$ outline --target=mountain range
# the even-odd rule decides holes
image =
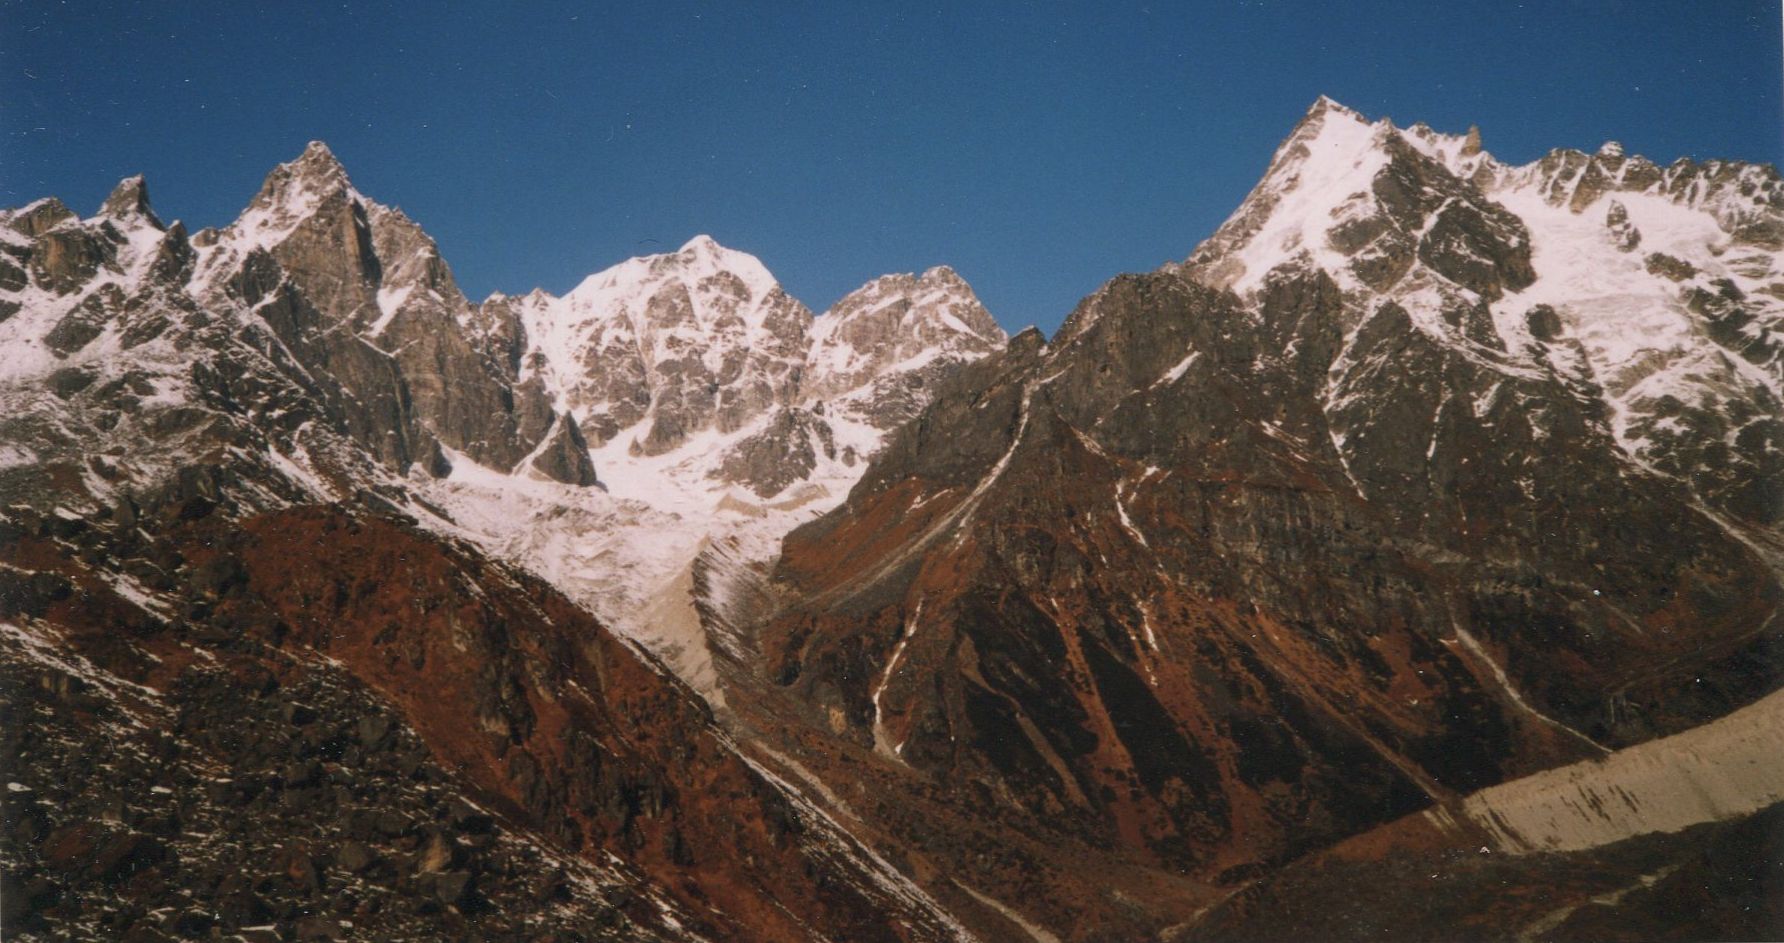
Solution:
[[[0,693],[7,773],[1,926],[23,939],[1031,940],[1764,938],[1784,932],[1780,735],[1784,733],[1784,186],[1773,167],[1730,161],[1653,163],[1612,144],[1509,166],[1466,135],[1370,119],[1321,97],[1280,145],[1260,182],[1216,232],[1155,272],[1119,275],[1077,305],[1054,335],[1005,332],[953,269],[882,276],[814,316],[757,259],[706,237],[590,275],[569,292],[466,298],[420,224],[361,193],[321,142],[276,169],[232,225],[193,233],[162,221],[133,177],[85,219],[51,197],[0,214]]]

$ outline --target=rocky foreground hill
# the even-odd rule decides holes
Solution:
[[[592,275],[571,291],[467,300],[419,224],[361,194],[322,144],[275,170],[233,225],[195,233],[161,220],[134,178],[85,219],[51,198],[0,214],[0,679],[6,781],[0,925],[19,939],[1038,940],[1784,937],[1779,612],[1784,595],[1784,186],[1769,166],[1556,151],[1524,167],[1499,163],[1480,138],[1370,120],[1322,98],[1285,140],[1255,191],[1187,260],[1108,282],[1053,335],[1006,335],[953,270],[883,276],[814,317],[755,259],[705,238]]]

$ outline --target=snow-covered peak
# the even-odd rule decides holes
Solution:
[[[323,142],[313,140],[296,159],[278,165],[268,176],[253,203],[270,208],[281,207],[296,210],[302,201],[319,199],[346,190],[356,198],[360,195],[353,189],[345,168]]]
[[[1784,385],[1784,314],[1774,286],[1784,283],[1784,183],[1770,166],[1737,162],[1680,160],[1662,167],[1611,142],[1592,152],[1559,148],[1522,167],[1501,164],[1481,147],[1481,133],[1448,134],[1418,123],[1402,130],[1321,100],[1280,147],[1262,181],[1236,212],[1180,269],[1191,278],[1259,300],[1273,269],[1321,269],[1337,283],[1345,302],[1339,325],[1351,344],[1359,326],[1391,303],[1410,327],[1461,355],[1510,376],[1563,375],[1605,396],[1612,431],[1636,461],[1689,478],[1708,504],[1768,521],[1745,482],[1765,479],[1784,459],[1770,442]],[[1340,379],[1352,362],[1347,353],[1337,359],[1333,376]]]
[[[563,408],[575,413],[592,439],[602,442],[642,421],[641,449],[670,448],[711,424],[729,432],[767,406],[790,401],[807,345],[811,312],[784,292],[768,269],[756,258],[700,235],[675,252],[630,259],[590,276],[561,299],[535,292],[516,304],[530,345],[523,361]]]
[[[1483,149],[1479,126],[1470,126],[1465,134],[1454,134],[1437,131],[1420,121],[1399,132],[1401,139],[1426,156],[1440,164],[1459,178],[1480,180],[1483,172],[1490,173],[1499,166],[1494,157]]]
[[[694,293],[700,293],[702,285],[721,288],[728,294],[737,295],[739,289],[747,302],[762,303],[779,288],[778,282],[761,261],[753,255],[722,246],[709,236],[699,234],[675,252],[635,257],[587,277],[562,299],[578,309],[619,306],[630,309],[630,303],[647,298],[665,285],[676,282]]]
[[[346,177],[346,172],[344,167],[325,142],[318,140],[311,140],[297,159],[282,165],[298,176],[316,179],[328,179],[339,178],[344,181]]]
[[[1276,152],[1266,178],[1292,175],[1297,168],[1311,164],[1327,163],[1365,150],[1392,129],[1391,123],[1384,119],[1372,122],[1358,111],[1348,108],[1322,95],[1310,109]]]
[[[872,400],[886,398],[877,388],[883,378],[901,378],[918,371],[965,359],[975,359],[1003,346],[1007,337],[965,280],[947,266],[936,266],[919,275],[908,273],[880,276],[843,298],[814,322],[802,396],[810,402],[843,398],[862,401],[864,407]],[[904,406],[890,409],[863,409],[867,422],[885,427],[903,418]]]
[[[259,191],[235,222],[217,233],[214,250],[206,252],[200,275],[208,280],[259,248],[269,250],[284,242],[305,221],[327,206],[336,205],[344,209],[357,205],[364,208],[369,202],[352,185],[344,168],[324,143],[313,140],[297,158],[278,165],[269,173]]]
[[[722,273],[741,279],[753,300],[762,301],[779,288],[778,282],[763,263],[754,255],[722,246],[710,236],[701,234],[688,241],[675,255],[677,262],[684,266],[684,279],[702,279]]]
[[[1189,263],[1205,282],[1243,292],[1257,287],[1271,268],[1297,256],[1310,256],[1314,263],[1334,272],[1343,270],[1345,260],[1329,247],[1325,234],[1337,222],[1372,211],[1371,187],[1374,177],[1391,159],[1384,144],[1399,133],[1386,119],[1374,122],[1322,95],[1277,150],[1264,177],[1239,208],[1195,254]]]
[[[78,216],[56,197],[43,197],[17,208],[0,211],[0,221],[9,235],[2,238],[25,240],[36,236],[57,226],[78,220]]]
[[[190,252],[182,225],[166,230],[148,209],[139,177],[123,181],[99,214],[83,220],[52,197],[0,215],[0,335],[0,385],[65,367],[118,359],[121,352],[143,343],[143,339],[171,333],[159,310],[159,301],[142,303],[173,287],[182,274]]]
[[[1367,119],[1359,112],[1340,103],[1326,95],[1320,94],[1310,106],[1303,119],[1303,123],[1310,119],[1323,118],[1329,114],[1334,114],[1357,122],[1368,123]]]
[[[837,302],[813,323],[814,349],[834,342],[840,333],[858,329],[867,320],[882,322],[868,336],[855,339],[870,342],[867,346],[881,346],[881,341],[898,341],[928,334],[940,339],[951,335],[1000,345],[1007,337],[965,280],[949,266],[935,266],[918,275],[910,273],[887,274],[874,279]]]

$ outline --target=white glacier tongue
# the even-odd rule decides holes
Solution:
[[[121,182],[98,216],[84,221],[53,200],[0,214],[0,238],[9,249],[54,244],[55,263],[0,282],[0,341],[11,354],[0,367],[0,399],[20,413],[51,408],[86,383],[124,384],[134,404],[154,414],[195,402],[197,379],[222,384],[251,365],[254,381],[228,394],[251,398],[252,421],[270,424],[263,460],[299,494],[325,499],[361,491],[415,496],[408,506],[427,526],[467,539],[545,576],[713,697],[718,688],[695,605],[693,565],[705,548],[719,546],[733,582],[777,552],[781,535],[841,502],[888,431],[924,405],[944,371],[999,348],[1004,336],[961,277],[945,268],[875,280],[860,316],[818,319],[839,367],[813,354],[814,318],[756,258],[698,235],[673,252],[625,261],[589,277],[561,299],[542,292],[469,304],[429,236],[403,213],[364,197],[326,146],[313,142],[298,158],[277,166],[233,224],[188,238],[178,223],[163,232],[138,177]],[[0,465],[43,461],[39,442],[18,442],[0,450]],[[143,448],[122,464],[151,476],[170,473]],[[117,489],[94,476],[88,490],[103,497]]]
[[[590,276],[561,298],[537,290],[524,296],[492,296],[482,307],[488,321],[511,311],[523,331],[520,382],[539,382],[558,409],[575,414],[587,436],[603,489],[579,489],[494,473],[454,458],[446,481],[421,483],[431,500],[450,514],[455,530],[544,575],[623,634],[645,646],[715,703],[722,699],[706,631],[694,609],[694,568],[701,555],[717,547],[730,573],[772,561],[784,533],[836,506],[856,482],[888,431],[924,405],[941,373],[1002,347],[1004,334],[958,274],[945,268],[875,279],[816,320],[756,258],[699,235],[674,252],[631,259]]]

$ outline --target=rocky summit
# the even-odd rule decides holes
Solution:
[[[755,258],[705,237],[592,274],[570,291],[466,298],[422,224],[362,194],[323,143],[276,167],[233,224],[192,233],[155,210],[142,177],[124,180],[91,218],[50,197],[0,215],[0,928],[17,940],[700,940],[1071,941],[1777,938],[1783,931],[1784,693],[1784,184],[1771,166],[1559,150],[1520,166],[1493,157],[1491,128],[1455,134],[1368,118],[1321,97],[1278,148],[1258,185],[1205,241],[1159,248],[1182,262],[1109,280],[1052,335],[1005,332],[953,268],[881,276],[814,315]]]

